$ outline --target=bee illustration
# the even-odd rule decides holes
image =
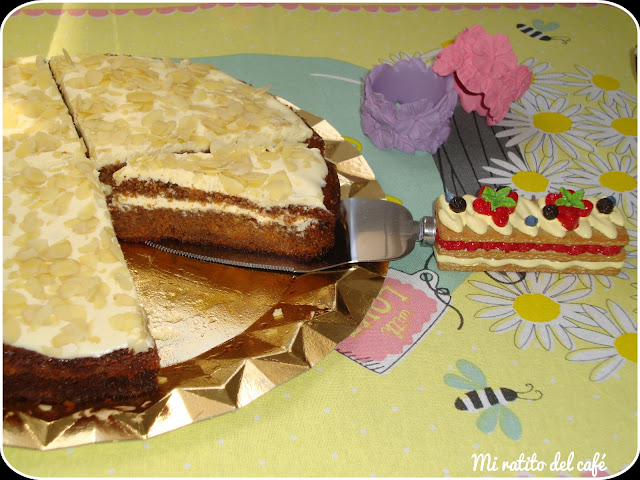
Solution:
[[[443,380],[449,386],[459,389],[468,390],[465,394],[457,398],[454,403],[455,407],[459,410],[471,413],[480,413],[476,423],[477,427],[486,434],[494,432],[498,424],[505,435],[510,439],[517,440],[521,437],[522,427],[519,418],[508,408],[508,404],[518,399],[539,400],[543,394],[538,390],[534,390],[533,384],[526,384],[529,389],[523,392],[518,392],[508,388],[494,388],[488,387],[486,377],[479,367],[466,360],[460,360],[455,364],[462,376],[454,374],[445,374]],[[529,398],[522,396],[534,392],[538,398]]]
[[[571,40],[567,37],[561,36],[550,36],[543,32],[549,32],[558,28],[560,24],[553,22],[545,23],[541,20],[537,19],[533,21],[533,27],[523,23],[518,23],[516,26],[520,31],[532,38],[544,41],[558,40],[564,44],[566,44]]]

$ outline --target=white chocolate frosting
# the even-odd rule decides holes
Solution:
[[[67,358],[99,356],[121,348],[130,348],[136,352],[145,351],[155,345],[146,328],[146,318],[138,302],[134,285],[115,235],[97,174],[89,160],[71,156],[65,161],[44,170],[24,162],[24,168],[6,171],[3,186],[3,229],[4,292],[3,341],[7,344],[32,350],[52,357]]]
[[[138,301],[135,287],[113,230],[110,217],[94,165],[84,154],[84,150],[47,67],[41,59],[29,58],[5,63],[4,89],[5,111],[17,114],[4,127],[5,149],[3,163],[3,343],[58,358],[96,357],[123,348],[129,348],[136,352],[148,351],[155,344],[147,329],[145,314]],[[29,104],[34,99],[43,101],[45,109]]]
[[[293,205],[326,210],[323,191],[328,168],[319,150],[307,148],[305,144],[290,142],[282,142],[269,148],[245,142],[234,145],[217,146],[209,153],[177,154],[164,153],[133,159],[113,175],[116,186],[129,179],[168,183],[209,193],[220,193],[245,199],[262,208],[284,207]],[[114,205],[121,206],[136,200],[118,194],[116,187],[113,201]],[[155,201],[148,199],[147,203],[150,208],[161,205],[165,207],[172,202],[162,197],[157,197]],[[194,204],[193,208],[203,208]]]
[[[535,237],[542,230],[558,238],[563,238],[569,232],[562,225],[558,219],[547,220],[541,212],[545,204],[545,200],[543,196],[535,200],[530,200],[519,196],[515,210],[509,217],[509,221],[505,227],[498,227],[490,216],[477,213],[472,209],[472,204],[476,197],[471,195],[463,195],[468,207],[464,212],[456,213],[451,210],[444,194],[439,197],[438,217],[442,225],[460,234],[465,226],[478,234],[484,234],[490,228],[506,236],[511,234],[515,229],[531,237]],[[617,238],[617,226],[624,226],[626,218],[617,205],[610,214],[600,213],[595,207],[597,199],[592,197],[584,197],[594,204],[594,208],[589,215],[580,219],[578,228],[573,231],[581,237],[587,239],[592,237],[594,231],[598,231],[608,238],[613,239]],[[538,220],[535,226],[527,226],[525,221],[528,216],[533,216]]]
[[[51,58],[50,66],[68,104],[76,124],[87,144],[88,150],[98,169],[108,165],[125,163],[139,156],[160,152],[206,152],[216,144],[232,144],[245,139],[271,146],[283,140],[305,142],[313,132],[292,110],[263,89],[254,88],[219,70],[213,65],[192,63],[186,59],[176,63],[169,59],[156,59],[127,56],[87,55],[70,56],[66,54]]]
[[[65,152],[80,156],[85,156],[85,146],[75,130],[71,117],[62,99],[48,66],[41,57],[33,56],[4,61],[3,68],[3,154],[6,163],[7,157],[16,158],[34,157],[41,153],[46,154],[48,159],[60,155]]]

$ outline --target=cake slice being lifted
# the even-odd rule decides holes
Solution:
[[[438,267],[443,270],[578,273],[618,275],[626,257],[624,246],[630,241],[624,225],[626,218],[610,197],[584,198],[584,191],[562,190],[533,200],[520,197],[507,186],[497,191],[485,185],[477,198],[471,195],[457,196],[440,196],[436,202],[437,234],[434,249]]]
[[[340,191],[335,166],[324,159],[324,142],[293,109],[262,88],[255,88],[207,64],[117,55],[67,55],[51,58],[50,66],[75,122],[104,183],[118,238],[127,241],[172,239],[306,259],[319,257],[333,246]]]
[[[269,253],[308,261],[328,251],[333,245],[339,195],[339,186],[334,165],[326,162],[318,150],[301,143],[283,142],[269,148],[247,142],[241,142],[235,145],[216,146],[206,153],[177,154],[165,153],[140,157],[129,162],[115,173],[111,208],[115,231],[119,239],[133,241],[158,240],[169,238],[197,244],[208,244],[262,253]]]

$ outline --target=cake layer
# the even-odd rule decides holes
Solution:
[[[235,214],[223,214],[209,215],[198,212],[186,212],[170,209],[157,209],[152,211],[142,208],[130,208],[113,214],[118,235],[132,241],[174,239],[193,244],[208,244],[232,249],[283,256],[303,260],[311,260],[322,255],[334,246],[334,225],[328,222],[316,221],[300,232],[296,226],[288,227],[274,223],[257,225],[254,216],[246,216]]]
[[[3,345],[3,376],[4,384],[3,399],[5,405],[40,404],[54,405],[71,402],[80,405],[103,401],[119,402],[131,397],[147,398],[157,390],[158,357],[154,349],[133,354],[130,349],[120,349],[96,358],[86,357],[67,359],[60,359],[40,354],[31,350]]]
[[[568,258],[574,257],[583,254],[589,254],[595,257],[603,255],[607,257],[621,256],[625,256],[623,244],[619,244],[609,245],[596,243],[562,244],[558,244],[535,242],[509,242],[479,241],[475,240],[469,241],[451,240],[453,241],[444,241],[438,235],[436,242],[442,250],[472,253],[482,250],[487,251],[494,251],[498,254],[502,254],[506,256],[516,254],[524,254],[529,255],[537,253],[542,253],[546,255],[556,255]]]
[[[603,275],[616,275],[620,272],[623,262],[607,262],[601,261],[593,262],[574,260],[559,262],[545,258],[527,259],[504,259],[498,260],[481,256],[472,257],[463,259],[438,253],[436,257],[439,269],[453,271],[486,271],[564,273]]]
[[[594,208],[588,216],[580,219],[579,228],[570,231],[563,227],[557,218],[549,220],[544,217],[542,209],[545,205],[544,196],[534,201],[520,197],[514,211],[509,217],[509,222],[503,227],[497,226],[490,216],[475,212],[471,206],[476,197],[471,195],[463,195],[468,207],[464,212],[456,213],[450,209],[443,194],[437,200],[435,209],[439,225],[438,233],[443,240],[458,240],[461,236],[472,239],[482,234],[482,241],[509,242],[528,242],[562,244],[570,245],[583,242],[587,240],[594,244],[625,245],[629,240],[624,226],[626,218],[619,208],[615,208],[611,213],[605,215]],[[530,216],[536,218],[536,224],[531,226],[524,222]],[[596,203],[597,199],[593,197],[584,198]]]

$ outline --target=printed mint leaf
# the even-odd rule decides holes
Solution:
[[[582,200],[584,196],[584,190],[579,190],[573,193],[562,187],[560,187],[560,192],[562,195],[562,197],[558,198],[555,203],[557,206],[561,206],[574,207],[580,209],[585,209],[585,206]]]
[[[517,203],[514,199],[508,196],[511,191],[511,187],[504,187],[500,189],[496,192],[492,187],[486,186],[484,190],[481,197],[485,200],[490,203],[492,211],[494,211],[499,207],[503,206],[508,208],[515,207]]]

